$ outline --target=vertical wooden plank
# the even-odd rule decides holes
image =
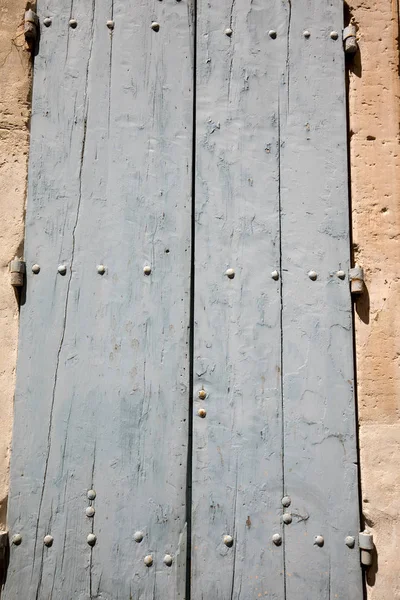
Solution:
[[[350,548],[345,543],[346,535],[356,538],[359,529],[352,334],[352,313],[348,279],[349,257],[349,218],[348,207],[344,57],[341,39],[344,4],[340,1],[303,0],[294,4],[289,1],[286,8],[288,15],[286,71],[281,90],[281,160],[282,222],[284,455],[285,494],[292,499],[286,512],[292,515],[292,523],[285,526],[286,588],[288,600],[303,598],[362,600],[362,589],[358,547]],[[319,545],[316,536],[323,537],[323,546]],[[310,278],[310,271],[315,271],[317,279]],[[346,272],[343,280],[338,274],[339,270]]]
[[[272,278],[271,273],[280,268],[278,87],[285,60],[286,37],[269,37],[268,30],[286,31],[285,14],[279,3],[262,3],[249,0],[223,1],[212,4],[199,0],[197,24],[197,101],[195,252],[193,485],[192,598],[284,598],[283,547],[272,544],[272,535],[281,533],[280,511],[282,494],[282,436],[280,374],[281,364],[280,341],[280,281]],[[231,546],[224,543],[224,535],[233,538]],[[206,410],[205,418],[199,417],[198,410]]]
[[[189,372],[188,350],[191,207],[192,102],[191,4],[74,0],[73,7],[40,6],[40,17],[53,16],[52,27],[43,30],[41,53],[35,68],[35,91],[30,182],[41,181],[27,202],[32,215],[27,222],[27,261],[41,263],[40,276],[29,275],[26,303],[22,316],[14,445],[12,466],[11,531],[22,534],[22,545],[13,547],[5,598],[182,598],[185,586],[187,407]],[[34,117],[36,112],[57,108],[50,133],[47,129],[36,146],[44,118]],[[55,538],[51,547],[42,546],[46,533]],[[68,266],[65,277],[56,273],[59,263]],[[67,28],[71,16],[79,23],[75,30]],[[86,543],[89,534],[97,536],[94,547]],[[153,566],[145,566],[145,556],[152,555]],[[163,562],[166,554],[172,556],[172,567]],[[158,33],[150,27],[153,21],[161,23]],[[134,541],[137,531],[143,531],[143,541]],[[116,22],[113,30],[106,27],[108,19]],[[95,489],[95,499],[87,498],[90,489]],[[98,265],[105,265],[105,274],[98,273]],[[144,273],[145,265],[152,267],[149,276]],[[40,295],[32,295],[40,281]],[[51,236],[41,225],[44,219]]]
[[[26,298],[21,309],[18,372],[16,390],[8,522],[11,536],[22,535],[22,543],[18,546],[12,544],[9,569],[4,592],[4,598],[33,598],[49,597],[56,582],[56,572],[60,567],[63,542],[56,534],[54,548],[44,547],[44,536],[53,532],[54,522],[62,511],[65,533],[78,531],[77,516],[69,521],[65,494],[73,474],[67,470],[55,473],[48,469],[54,452],[61,453],[68,423],[68,405],[60,405],[58,380],[63,361],[62,357],[70,299],[71,272],[61,276],[57,271],[59,264],[69,264],[74,250],[74,231],[80,195],[79,177],[85,126],[85,93],[90,51],[91,20],[86,15],[86,9],[73,11],[79,22],[79,30],[68,27],[72,7],[71,3],[65,5],[49,0],[40,2],[39,16],[52,18],[51,27],[42,27],[39,52],[35,59],[35,70],[31,127],[31,140],[25,249],[27,268]],[[72,597],[85,586],[86,578],[85,568],[90,562],[86,542],[77,534],[74,546],[75,558],[68,563],[67,588]],[[57,417],[58,432],[64,428],[61,438],[55,435],[55,413],[63,413]],[[40,273],[32,274],[32,264],[40,265]]]

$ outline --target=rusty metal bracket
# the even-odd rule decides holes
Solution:
[[[363,268],[356,264],[355,267],[349,270],[349,276],[351,293],[356,296],[362,294],[364,290],[364,273]]]
[[[346,54],[355,54],[358,49],[358,45],[356,35],[357,30],[355,25],[352,23],[343,29],[343,34],[344,50]]]
[[[359,545],[361,553],[360,558],[362,565],[366,566],[370,566],[372,563],[372,551],[374,550],[373,535],[366,531],[359,533]]]

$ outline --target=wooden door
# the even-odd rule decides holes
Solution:
[[[75,0],[63,5],[55,0],[38,1],[41,35],[35,63],[25,250],[27,277],[21,317],[9,508],[10,562],[3,597],[32,599],[241,600],[268,598],[278,600],[361,600],[363,596],[358,546],[359,514],[351,301],[348,278],[350,258],[344,57],[342,44],[343,6],[341,0],[287,2],[179,0]]]

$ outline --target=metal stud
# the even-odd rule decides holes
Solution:
[[[51,547],[53,543],[54,539],[51,535],[46,535],[44,538],[44,543],[47,547]]]
[[[271,275],[272,279],[277,280],[275,281],[279,280],[279,272],[276,270],[275,270],[271,272]]]
[[[233,279],[235,277],[235,273],[234,269],[230,268],[228,268],[225,273],[225,274],[228,278]]]
[[[283,497],[281,502],[284,507],[289,507],[291,503],[291,498],[288,496],[284,496],[286,497]]]
[[[224,543],[227,547],[232,547],[233,543],[233,537],[229,535],[224,535],[223,539]]]
[[[355,538],[352,536],[347,536],[345,539],[345,543],[349,548],[353,548],[355,545]]]
[[[277,35],[277,32],[274,30],[270,30],[268,34],[272,39],[276,39]]]
[[[87,537],[87,542],[90,546],[94,546],[96,543],[97,539],[96,535],[95,535],[91,533]]]
[[[204,408],[200,408],[198,411],[198,416],[202,418],[205,418],[207,413],[206,414],[206,410]]]
[[[308,272],[308,275],[311,280],[315,281],[317,278],[317,273],[314,271],[312,270]]]
[[[233,30],[230,28],[226,28],[225,31],[225,35],[228,35],[226,36],[231,37],[233,33]]]
[[[75,19],[70,19],[69,24],[70,27],[74,29],[76,28],[78,23],[77,22]]]
[[[143,270],[144,274],[148,276],[149,275],[151,274],[151,267],[147,265],[143,268]]]
[[[339,36],[337,31],[331,31],[330,35],[331,39],[336,40],[337,40]]]
[[[273,543],[277,546],[281,545],[282,541],[282,538],[280,534],[279,533],[275,533],[274,535],[273,533],[272,539]]]
[[[89,489],[87,493],[87,496],[89,500],[94,500],[96,497],[96,493],[94,489]]]
[[[87,507],[85,512],[88,517],[93,517],[95,513],[95,511],[94,507],[90,506],[88,507]]]
[[[59,265],[57,270],[59,274],[64,276],[66,274],[67,270],[67,269],[66,265]]]
[[[324,539],[323,536],[319,535],[316,535],[314,539],[314,545],[316,545],[320,547],[323,547],[324,543]]]
[[[152,30],[156,32],[158,32],[160,28],[160,24],[157,22],[153,22],[151,25]]]
[[[38,264],[34,264],[32,267],[32,271],[34,274],[38,274],[40,271],[40,266]]]
[[[206,398],[207,394],[205,390],[204,389],[200,389],[202,390],[199,390],[198,395],[201,400],[204,400]]]
[[[153,557],[150,555],[146,555],[144,559],[144,562],[147,567],[149,567],[153,565]]]
[[[284,513],[282,518],[284,523],[287,524],[293,523],[292,522],[292,515],[289,513]]]
[[[167,554],[164,557],[163,561],[166,566],[170,567],[172,565],[173,559],[171,555]]]
[[[306,39],[310,38],[310,34],[311,35],[309,31],[307,30],[306,29],[303,33],[303,35]]]
[[[338,272],[337,270],[337,277],[343,280],[344,278],[345,280],[345,272],[343,270],[339,270]]]
[[[43,23],[46,27],[50,27],[52,23],[52,19],[48,17],[46,17],[45,19],[44,17]]]
[[[12,544],[17,546],[21,544],[22,540],[22,536],[19,534],[15,534],[12,538]]]
[[[113,30],[115,25],[114,21],[112,20],[108,20],[106,24],[108,29]]]
[[[97,269],[98,274],[102,275],[105,274],[106,269],[104,265],[99,265],[98,264]]]
[[[139,531],[138,531],[136,532],[135,532],[133,537],[135,542],[140,543],[142,542],[144,536],[143,532]]]

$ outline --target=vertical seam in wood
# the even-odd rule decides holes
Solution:
[[[194,331],[195,317],[194,313],[195,305],[195,225],[196,221],[195,208],[196,170],[196,113],[197,107],[196,98],[197,76],[197,0],[193,0],[193,5],[191,15],[189,11],[189,28],[192,23],[193,31],[193,64],[192,68],[193,72],[192,87],[192,151],[191,198],[191,247],[190,286],[189,343],[189,387],[188,410],[188,438],[186,488],[186,513],[187,535],[186,572],[185,600],[191,600],[191,562],[192,540],[192,487],[193,453],[193,416],[194,404],[193,400],[194,372]]]
[[[280,384],[281,406],[281,425],[282,429],[281,452],[282,478],[282,498],[286,495],[285,485],[285,457],[284,452],[285,448],[284,444],[285,440],[284,404],[283,368],[283,280],[282,257],[282,213],[281,190],[281,124],[280,101],[280,96],[278,91],[278,208],[279,216],[278,220],[279,242],[279,261],[280,283],[279,289],[280,293]],[[283,565],[284,600],[286,600],[286,568],[285,545],[285,529],[282,524],[282,543]]]

